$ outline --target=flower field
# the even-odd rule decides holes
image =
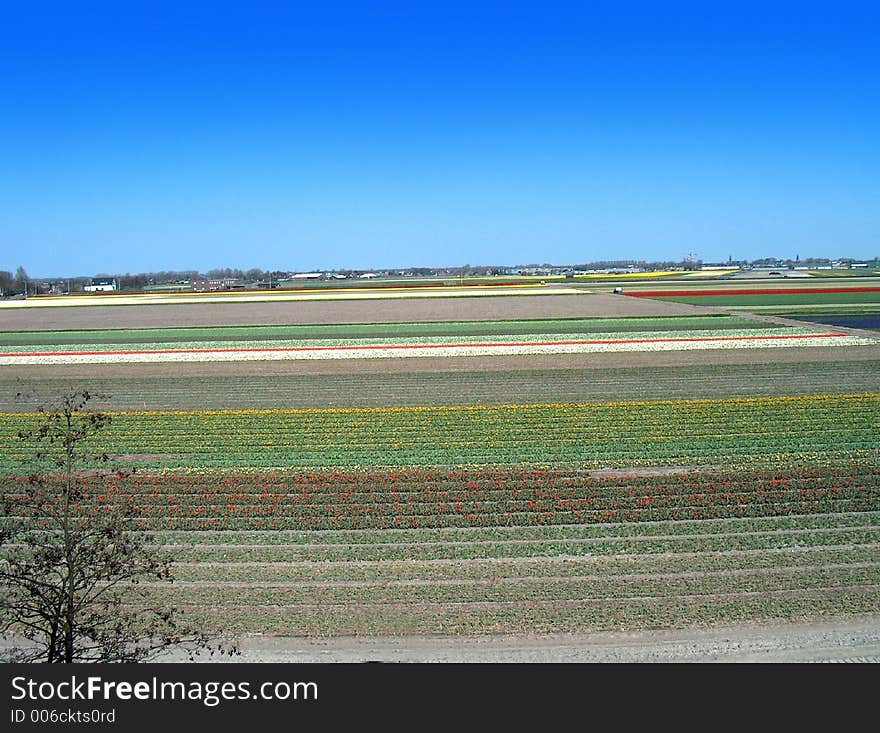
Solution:
[[[12,333],[0,337],[0,365],[59,364],[93,364],[265,360],[361,359],[629,352],[688,350],[871,345],[873,340],[834,331],[750,321],[732,316],[694,317],[618,319],[567,319],[527,321],[345,325],[324,327],[129,329],[119,331]]]
[[[548,466],[579,464],[590,466],[715,465],[731,467],[804,461],[877,460],[880,394],[858,394],[746,399],[569,404],[491,405],[393,408],[174,412],[130,412],[118,414],[110,429],[96,441],[95,450],[126,456],[131,463],[151,468],[297,468],[530,464]],[[33,449],[16,436],[33,423],[34,414],[0,413],[0,470],[18,468]]]
[[[88,372],[87,386],[98,394],[94,403],[102,409],[117,412],[144,411],[185,411],[198,404],[200,410],[257,409],[301,409],[343,406],[351,408],[432,406],[505,405],[514,400],[520,404],[549,404],[563,399],[569,403],[605,403],[611,399],[631,402],[762,397],[828,394],[871,394],[880,391],[880,359],[846,360],[848,350],[825,349],[823,361],[797,361],[797,349],[784,352],[793,360],[781,360],[778,356],[758,362],[750,360],[751,352],[724,351],[713,360],[689,358],[690,363],[656,367],[650,358],[639,364],[597,364],[588,369],[544,363],[544,368],[523,369],[506,361],[492,369],[489,360],[466,364],[466,368],[446,371],[427,369],[409,371],[406,367],[424,362],[396,362],[397,370],[391,373],[386,362],[361,362],[362,369],[343,368],[336,371],[274,371],[270,374],[248,373],[249,364],[224,365],[224,372],[200,375],[184,368],[173,374],[154,373],[138,374],[122,366]],[[32,412],[43,403],[42,396],[63,393],[70,383],[62,374],[50,373],[27,380],[33,391],[19,397],[20,383],[0,370],[0,412]]]
[[[768,331],[778,330],[781,326],[728,315],[685,316],[681,317],[571,318],[490,321],[462,321],[318,324],[262,326],[236,326],[67,330],[11,331],[0,333],[0,350],[5,352],[16,346],[39,346],[54,350],[72,345],[83,348],[114,344],[179,344],[183,342],[228,342],[242,341],[263,343],[281,340],[365,339],[444,336],[467,337],[486,335],[549,334],[579,334],[647,332],[651,333],[686,330],[762,329]]]
[[[91,476],[82,512],[101,512],[122,499],[134,499],[139,527],[151,531],[176,560],[178,583],[149,590],[210,626],[227,632],[308,635],[509,633],[526,629],[551,632],[698,624],[880,612],[880,463],[877,459],[880,395],[861,394],[752,399],[359,409],[118,413],[97,450],[107,450],[141,466],[128,480]],[[15,433],[34,419],[31,414],[0,414],[5,493],[17,490]]]
[[[594,476],[590,471],[533,469],[409,470],[386,472],[347,471],[282,473],[278,472],[215,474],[152,474],[130,478],[123,491],[116,479],[92,478],[91,494],[96,497],[90,509],[98,511],[123,497],[135,497],[141,525],[152,530],[255,530],[270,529],[303,530],[480,527],[509,527],[726,518],[869,511],[880,507],[880,467],[855,465],[807,470],[663,473],[659,475]],[[8,491],[15,482],[7,476]]]
[[[216,631],[299,636],[517,634],[655,628],[880,614],[880,360],[872,340],[818,327],[707,312],[693,315],[465,320],[0,332],[0,452],[0,493],[16,493],[36,447],[17,437],[40,421],[25,387],[56,393],[73,374],[86,387],[114,395],[98,406],[111,412],[114,420],[89,446],[136,473],[122,481],[90,474],[80,512],[93,516],[131,499],[138,523],[175,559],[175,584],[147,586],[150,591]]]
[[[796,470],[690,471],[656,475],[596,475],[586,471],[517,469],[149,474],[125,483],[93,476],[85,513],[100,512],[123,496],[135,499],[142,526],[151,529],[176,560],[178,583],[151,587],[150,592],[224,631],[289,634],[494,633],[526,628],[549,632],[725,622],[833,613],[863,613],[880,611],[880,467],[854,465]],[[4,478],[3,491],[15,491],[14,477]]]

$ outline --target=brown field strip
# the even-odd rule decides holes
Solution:
[[[0,313],[0,331],[11,331],[258,325],[480,321],[530,319],[690,315],[722,312],[717,309],[600,293],[574,295],[538,295],[413,299],[305,302],[301,301],[148,305],[132,305],[2,309]]]

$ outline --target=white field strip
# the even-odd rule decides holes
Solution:
[[[448,345],[452,346],[492,344],[523,345],[532,343],[551,344],[566,342],[685,340],[706,338],[719,339],[751,338],[773,336],[802,336],[815,335],[817,330],[804,327],[790,327],[779,326],[769,329],[721,329],[653,331],[573,333],[554,333],[426,336],[398,337],[380,336],[361,338],[291,339],[250,340],[242,339],[187,341],[164,341],[103,344],[83,342],[60,345],[44,344],[40,345],[0,344],[0,357],[10,355],[59,355],[73,353],[106,353],[184,351],[241,351],[256,350],[346,348],[389,346],[399,347]]]
[[[479,344],[423,346],[395,346],[369,348],[345,347],[294,349],[229,349],[217,351],[193,350],[189,351],[22,355],[0,357],[0,365],[45,364],[52,365],[187,362],[313,360],[488,356],[502,356],[540,354],[564,354],[679,351],[719,349],[747,349],[819,346],[852,346],[875,345],[877,341],[860,337],[839,335],[791,337],[780,339],[755,337],[744,340],[713,339],[680,341],[670,340],[634,341],[621,341],[610,343]]]
[[[706,270],[681,273],[681,278],[694,279],[706,279],[715,278],[726,275],[730,275],[738,272],[738,270],[732,269],[720,269],[710,270]]]
[[[221,303],[309,301],[457,297],[512,295],[579,295],[580,291],[564,288],[553,288],[546,285],[529,284],[504,286],[420,287],[377,289],[332,289],[313,291],[231,293],[155,294],[50,296],[15,300],[0,300],[0,308],[27,308],[92,306]]]

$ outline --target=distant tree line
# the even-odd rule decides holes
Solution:
[[[0,294],[5,295],[11,295],[26,294],[29,284],[29,278],[23,266],[19,266],[14,275],[9,271],[0,271]]]
[[[434,267],[386,268],[374,270],[379,275],[407,275],[417,277],[458,277],[512,274],[523,270],[546,271],[623,270],[634,269],[654,271],[704,266],[703,259],[650,261],[636,260],[601,260],[569,265],[560,265],[531,263],[522,265],[465,265],[458,267]],[[186,285],[198,280],[235,280],[245,284],[260,285],[289,277],[291,271],[229,268],[213,268],[204,273],[194,270],[152,272],[133,274],[98,273],[93,277],[115,279],[120,291],[142,291],[152,286],[173,284]],[[22,265],[14,272],[0,270],[0,296],[16,296],[52,293],[81,292],[92,278],[86,277],[31,279]],[[865,261],[845,257],[834,260],[816,257],[785,259],[767,257],[750,261],[729,259],[725,261],[711,264],[739,267],[802,267],[813,268],[839,262],[845,264]],[[338,269],[320,271],[354,277],[360,275],[365,270]],[[877,267],[879,257],[868,261],[869,266]]]

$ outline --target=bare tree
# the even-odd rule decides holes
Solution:
[[[23,266],[19,266],[16,271],[13,285],[16,293],[27,294],[28,283],[29,279],[27,274]]]
[[[27,478],[1,488],[4,513],[0,533],[0,633],[13,645],[8,661],[61,662],[134,662],[147,660],[172,647],[183,647],[191,658],[202,651],[235,653],[235,649],[212,644],[207,636],[181,622],[175,610],[156,603],[141,582],[172,581],[171,562],[154,543],[154,537],[138,528],[137,507],[126,493],[125,482],[132,471],[110,470],[108,454],[89,451],[95,435],[110,425],[111,415],[85,409],[92,396],[88,391],[70,392],[53,409],[41,408],[36,427],[19,433],[20,438],[34,446],[34,466]]]

